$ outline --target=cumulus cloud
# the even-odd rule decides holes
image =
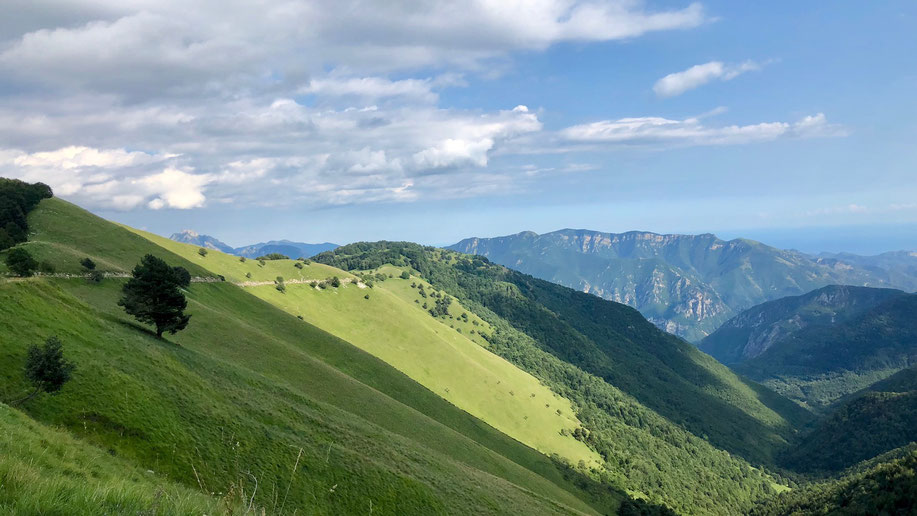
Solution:
[[[723,145],[751,143],[775,140],[779,138],[794,138],[839,136],[845,134],[843,128],[829,124],[824,114],[819,114],[806,117],[794,123],[780,122],[772,122],[744,125],[734,125],[715,127],[704,125],[699,118],[690,118],[682,120],[675,120],[658,117],[625,118],[614,120],[607,120],[568,127],[560,132],[561,138],[567,141],[583,143],[617,145]]]
[[[671,97],[680,95],[687,91],[697,88],[714,80],[727,81],[731,80],[746,72],[759,70],[763,65],[752,61],[748,61],[735,65],[728,65],[718,61],[712,61],[707,63],[696,65],[685,70],[667,75],[656,82],[653,88],[658,97]]]

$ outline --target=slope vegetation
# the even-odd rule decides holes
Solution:
[[[888,299],[857,315],[830,325],[813,325],[793,332],[773,344],[763,354],[733,366],[736,371],[762,382],[798,402],[820,409],[846,395],[857,391],[917,362],[917,294],[892,295]]]
[[[917,276],[900,267],[892,274],[878,266],[853,264],[833,258],[821,260],[798,252],[777,249],[754,241],[742,239],[724,241],[711,234],[695,235],[662,235],[645,232],[613,234],[594,231],[567,229],[541,235],[530,232],[495,238],[470,238],[453,245],[450,249],[465,253],[483,255],[495,262],[547,280],[635,307],[658,327],[692,341],[698,341],[740,311],[765,301],[801,294],[829,284],[843,284],[896,287],[908,290],[917,289]]]
[[[676,508],[692,512],[737,509],[770,491],[765,478],[747,466],[710,446],[707,442],[761,462],[769,462],[775,450],[783,446],[794,425],[809,420],[804,410],[764,389],[742,381],[723,366],[681,340],[658,330],[631,308],[536,279],[489,263],[486,259],[405,243],[382,242],[373,244],[354,244],[315,256],[314,260],[361,274],[393,267],[409,270],[474,313],[490,326],[483,334],[488,349],[528,371],[559,394],[573,401],[584,428],[577,435],[602,455],[608,476],[631,489],[657,497]],[[716,502],[698,484],[697,464],[706,464],[703,484],[717,488]],[[740,472],[741,477],[726,480],[727,471]],[[692,430],[696,436],[687,433],[669,420]],[[698,462],[686,457],[692,455],[706,457]]]
[[[551,514],[613,512],[625,495],[560,466],[445,401],[380,360],[218,279],[204,268],[58,199],[44,200],[29,219],[32,238],[25,248],[56,265],[59,275],[80,273],[78,260],[89,255],[110,275],[124,274],[144,253],[153,253],[201,278],[187,292],[192,319],[188,329],[163,342],[128,318],[116,305],[123,279],[113,277],[94,284],[81,277],[47,277],[0,281],[0,334],[11,336],[0,341],[4,364],[21,364],[26,346],[53,334],[64,340],[67,352],[78,368],[74,379],[58,396],[36,398],[23,408],[37,420],[66,428],[85,441],[163,477],[211,494],[244,487],[267,512],[361,513],[370,511],[398,514],[525,512]],[[0,370],[0,390],[8,399],[26,390],[17,367]]]
[[[761,355],[776,343],[805,328],[812,327],[828,327],[844,322],[869,310],[889,299],[904,294],[901,290],[832,285],[798,296],[791,296],[764,303],[748,309],[728,321],[697,345],[700,349],[727,365],[738,363]]]

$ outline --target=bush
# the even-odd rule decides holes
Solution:
[[[241,263],[245,263],[247,260],[248,259],[244,256],[240,256],[239,259],[239,260]]]
[[[42,392],[55,393],[61,390],[62,386],[70,380],[75,365],[63,357],[62,348],[62,343],[55,335],[47,339],[42,348],[34,344],[29,347],[24,368],[24,374],[26,378],[33,386],[35,390],[27,397],[18,403],[24,402]]]
[[[298,261],[294,263],[294,267],[295,267],[298,269],[303,269],[303,264],[300,262]]]
[[[336,276],[335,276],[330,280],[330,285],[335,288],[337,288],[341,286],[341,280]]]
[[[91,282],[96,283],[100,283],[104,277],[103,273],[97,270],[93,270],[89,272],[88,280]]]
[[[260,261],[269,260],[285,260],[289,259],[289,257],[280,253],[270,253],[256,258]]]
[[[368,295],[367,293],[364,297],[364,299],[368,300],[369,299],[370,299],[369,293]]]
[[[202,257],[206,257],[208,253],[208,249],[202,247],[198,249],[198,254]]]
[[[191,273],[185,269],[186,268],[179,266],[174,267],[174,271],[179,281],[179,285],[184,288],[189,288],[191,281]]]
[[[81,266],[86,269],[86,270],[91,271],[95,270],[96,266],[95,262],[91,259],[87,257],[80,261]]]
[[[252,276],[250,272],[247,272],[245,276],[245,277],[249,279],[253,277]]]
[[[10,271],[17,276],[24,277],[31,277],[38,266],[38,264],[28,251],[20,247],[10,250],[6,258],[5,262]]]
[[[403,271],[400,276],[401,279],[405,280],[410,279],[410,275],[407,271]]]

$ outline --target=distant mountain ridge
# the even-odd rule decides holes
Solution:
[[[210,249],[218,250],[225,253],[252,258],[272,253],[279,253],[294,259],[299,258],[308,258],[320,253],[338,248],[337,244],[326,242],[317,244],[297,242],[286,240],[275,240],[234,248],[211,236],[199,234],[192,230],[185,230],[172,234],[169,238],[175,241],[199,246]]]
[[[913,253],[888,253],[879,257],[850,257],[856,255],[828,255],[816,257],[792,250],[782,250],[748,239],[721,240],[713,234],[683,235],[633,231],[619,234],[579,229],[566,229],[540,235],[532,232],[492,238],[468,238],[447,248],[459,252],[483,255],[495,262],[547,280],[635,307],[658,327],[692,341],[699,341],[740,311],[765,301],[804,293],[831,284],[843,284],[898,288],[910,291],[917,289],[917,256]]]
[[[825,327],[840,323],[873,308],[890,298],[905,294],[902,290],[836,285],[830,285],[799,296],[792,296],[764,303],[746,310],[729,320],[698,344],[699,348],[727,365],[758,357],[764,353],[776,343],[807,327],[821,326]]]
[[[917,295],[893,290],[834,286],[821,289],[807,295],[777,300],[749,309],[728,322],[719,330],[699,343],[701,349],[732,362],[733,370],[765,385],[798,402],[816,408],[825,408],[836,401],[917,363]],[[763,338],[769,341],[765,349],[752,356],[743,358],[742,353],[753,343]]]

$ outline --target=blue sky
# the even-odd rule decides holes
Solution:
[[[0,175],[49,182],[58,194],[108,218],[164,234],[190,227],[236,245],[281,238],[315,242],[396,239],[443,245],[467,237],[576,227],[608,231],[709,232],[811,251],[877,252],[917,247],[917,6],[912,2],[666,2],[550,0],[364,4],[352,10],[343,2],[268,2],[255,12],[244,2],[200,2],[191,9],[179,2],[93,0],[74,4],[58,0],[17,6],[0,28]]]

